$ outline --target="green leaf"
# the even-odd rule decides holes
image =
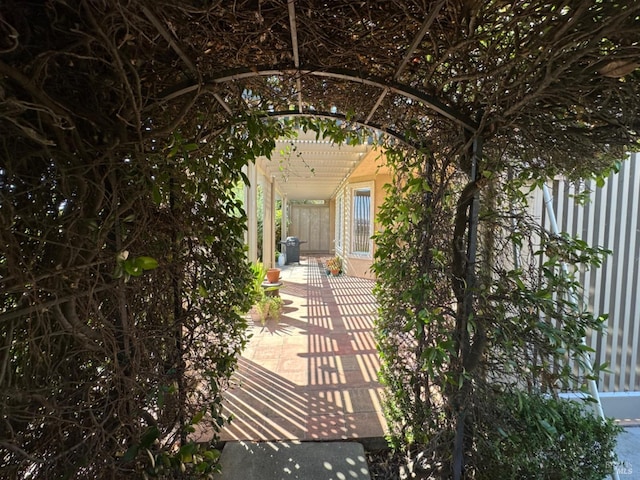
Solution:
[[[151,464],[152,468],[155,469],[156,465],[156,461],[151,451],[147,448],[146,447],[145,452],[146,452]]]
[[[143,271],[141,267],[137,266],[134,261],[128,260],[123,263],[123,265],[125,272],[131,276],[137,277],[142,275]]]
[[[151,426],[145,433],[142,437],[140,443],[140,447],[145,449],[150,447],[155,441],[159,437],[160,433],[156,426]]]
[[[199,148],[198,144],[194,143],[188,143],[190,144],[185,144],[182,146],[183,150],[187,152],[191,152],[196,150]]]
[[[220,458],[221,453],[218,449],[214,449],[212,450],[207,450],[203,452],[203,457],[207,460],[211,462],[215,462],[216,461]]]
[[[180,460],[185,463],[189,463],[193,461],[193,455],[197,448],[195,444],[191,443],[184,445],[180,448],[179,455]]]
[[[151,270],[157,268],[158,264],[157,260],[151,257],[145,256],[140,256],[135,259],[135,266],[140,268],[143,270]]]
[[[118,279],[118,278],[122,278],[124,274],[124,271],[123,264],[119,263],[120,264],[117,264],[113,274],[113,278]]]
[[[193,418],[191,422],[192,425],[198,424],[202,419],[204,417],[205,411],[201,411],[197,413],[196,413]]]
[[[128,449],[122,457],[122,461],[127,462],[129,462],[135,459],[138,453],[139,448],[138,445],[133,445]]]
[[[160,205],[162,201],[162,195],[159,186],[155,184],[152,189],[152,198],[153,202],[157,205]]]
[[[170,149],[167,153],[167,158],[169,158],[169,159],[174,157],[178,151],[179,147],[179,143],[174,141],[174,142]]]
[[[553,436],[557,434],[557,431],[555,427],[551,425],[548,421],[544,419],[539,419],[539,423],[544,429],[548,435]]]

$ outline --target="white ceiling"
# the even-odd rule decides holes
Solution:
[[[259,158],[257,164],[265,173],[268,178],[275,178],[279,192],[290,200],[328,200],[334,195],[342,182],[372,149],[372,145],[360,145],[356,146],[342,145],[336,145],[327,140],[316,140],[316,133],[310,132],[299,132],[298,138],[279,140],[270,160],[264,157]]]

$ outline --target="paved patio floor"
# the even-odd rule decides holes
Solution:
[[[224,407],[226,415],[233,415],[234,419],[221,433],[221,441],[328,441],[354,439],[374,445],[381,445],[385,425],[381,405],[382,389],[377,381],[379,362],[372,331],[376,308],[372,294],[373,282],[345,276],[328,277],[322,269],[322,258],[301,258],[301,263],[287,266],[282,269],[284,312],[279,322],[268,320],[264,326],[255,318],[250,327],[252,337],[239,362],[239,367],[234,375],[232,388],[225,394]],[[640,479],[640,428],[629,427],[619,438],[618,451],[620,463],[617,469],[620,480]]]
[[[250,327],[252,337],[239,362],[239,367],[233,378],[233,386],[225,395],[224,406],[226,415],[233,415],[234,419],[221,433],[221,441],[252,440],[330,440],[380,438],[384,435],[384,420],[381,407],[382,390],[377,380],[379,362],[372,331],[376,311],[372,281],[345,276],[331,277],[323,271],[321,258],[304,257],[299,264],[284,266],[281,275],[283,286],[280,292],[284,302],[284,312],[279,322],[269,319],[264,326],[256,318]]]

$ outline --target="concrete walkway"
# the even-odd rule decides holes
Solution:
[[[219,480],[370,480],[370,474],[362,444],[353,442],[228,442],[224,447],[221,459],[222,472]],[[619,480],[640,480],[640,427],[627,427],[620,437],[617,448],[619,460],[616,470]]]
[[[359,443],[347,442],[267,442],[263,443],[245,442],[226,443],[221,460],[222,473],[221,480],[362,480],[371,480],[363,446]]]
[[[618,442],[616,450],[618,457],[619,463],[616,469],[620,480],[640,480],[640,427],[626,427],[624,432],[618,438]]]

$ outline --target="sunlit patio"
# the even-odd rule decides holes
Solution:
[[[380,437],[385,434],[381,403],[382,390],[377,380],[379,362],[372,331],[376,308],[372,293],[373,281],[345,276],[334,277],[325,275],[320,257],[302,257],[300,264],[286,265],[282,271],[284,310],[279,322],[269,319],[264,326],[256,317],[250,321],[251,338],[242,356],[230,390],[225,394],[225,414],[233,416],[233,421],[222,432],[221,440],[327,440]]]

